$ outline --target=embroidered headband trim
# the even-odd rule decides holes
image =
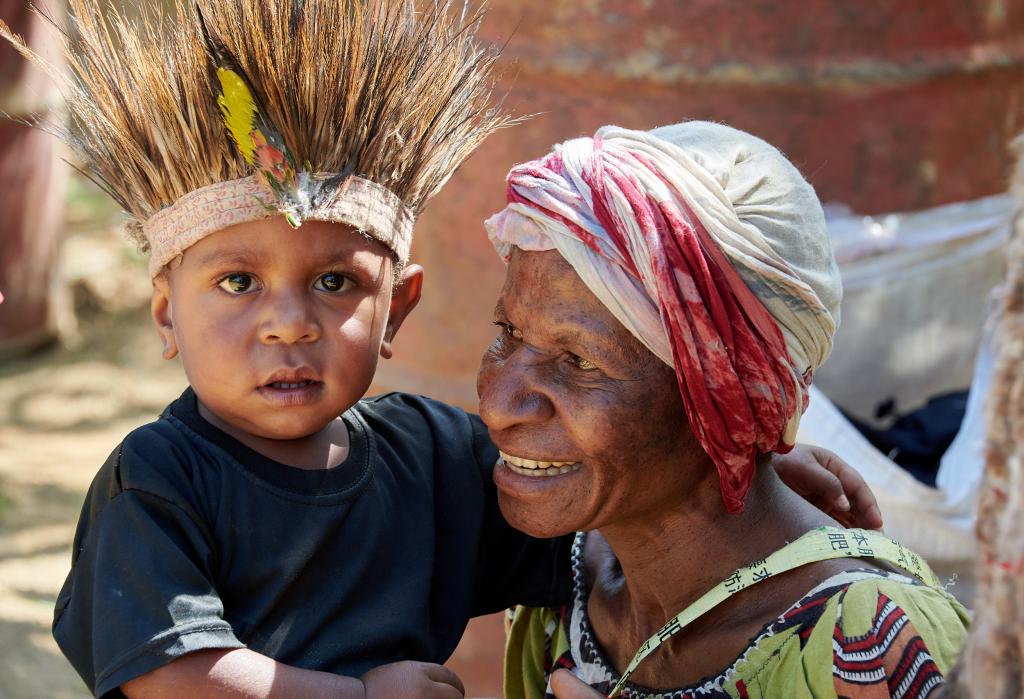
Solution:
[[[232,226],[261,220],[277,215],[284,215],[274,206],[275,195],[255,176],[213,184],[189,193],[145,222],[142,228],[150,247],[149,269],[151,277],[155,277],[163,267],[194,244],[215,232]],[[351,177],[338,191],[334,199],[305,215],[303,219],[345,224],[376,239],[391,249],[403,263],[408,261],[413,235],[414,215],[397,196],[381,185],[362,178]]]

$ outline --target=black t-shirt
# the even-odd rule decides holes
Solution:
[[[195,650],[247,647],[290,665],[356,676],[382,664],[407,659],[443,663],[455,648],[469,618],[520,603],[549,607],[568,602],[570,591],[569,538],[539,541],[514,530],[501,518],[490,473],[498,455],[478,417],[417,395],[390,394],[362,401],[343,416],[350,433],[350,455],[334,470],[307,471],[282,465],[255,452],[202,419],[190,388],[154,422],[131,433],[105,462],[90,488],[76,533],[71,571],[57,601],[53,634],[61,648],[96,696],[120,696],[119,685]]]

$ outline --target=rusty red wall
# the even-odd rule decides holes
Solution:
[[[845,203],[861,214],[915,209],[1004,191],[1010,160],[1007,142],[1024,127],[1024,0],[771,0],[492,0],[483,33],[491,42],[508,43],[505,52],[507,103],[520,114],[541,113],[526,123],[493,136],[457,174],[418,223],[414,257],[428,272],[424,300],[399,336],[396,358],[382,367],[379,386],[417,390],[471,406],[474,401],[473,378],[478,357],[492,335],[489,312],[501,280],[501,268],[485,238],[481,222],[503,204],[503,176],[512,164],[545,153],[554,142],[590,133],[605,123],[644,129],[689,118],[718,120],[752,132],[781,147],[815,185],[823,201]]]
[[[560,124],[542,130],[571,132],[596,120],[618,119],[625,126],[640,127],[687,118],[715,119],[757,133],[784,150],[813,178],[824,200],[840,200],[865,213],[917,208],[1002,191],[1010,164],[1006,142],[1021,129],[1024,112],[1024,3],[1018,1],[893,0],[881,1],[652,0],[628,2],[594,0],[590,2],[496,2],[489,26],[493,37],[522,19],[507,53],[520,59],[521,77],[514,91],[536,100],[528,107],[550,109]]]

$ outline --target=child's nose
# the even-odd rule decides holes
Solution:
[[[268,304],[260,329],[261,341],[268,343],[285,343],[312,342],[319,339],[321,330],[318,320],[309,305],[296,294],[280,294],[275,303]]]

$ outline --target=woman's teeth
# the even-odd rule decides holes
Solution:
[[[295,383],[277,382],[270,383],[270,387],[276,389],[285,389],[283,390],[302,388],[310,385],[313,381],[304,381]]]
[[[547,477],[560,475],[579,470],[583,465],[579,463],[569,462],[539,461],[512,456],[500,451],[500,456],[507,466],[514,472],[521,475],[533,477]]]

